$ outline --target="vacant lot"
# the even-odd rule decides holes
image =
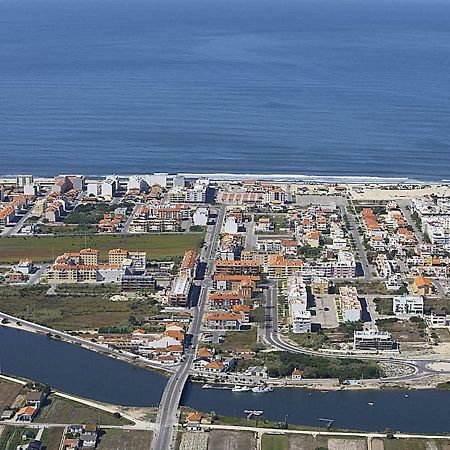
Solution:
[[[62,428],[48,428],[43,431],[42,441],[45,447],[45,450],[59,450],[62,436],[64,429]]]
[[[13,403],[16,397],[22,388],[19,384],[7,382],[3,380],[0,380],[0,415],[8,407]]]
[[[209,450],[249,450],[255,448],[255,437],[253,433],[249,432],[237,432],[217,430],[214,430],[210,432],[208,447]]]
[[[402,450],[406,449],[411,450],[450,450],[450,441],[445,442],[428,440],[424,439],[396,439],[394,440],[384,440],[384,450]]]
[[[330,450],[366,450],[367,447],[365,439],[349,439],[329,438],[324,436],[298,435],[270,435],[268,434],[263,436],[262,443],[262,450],[315,450],[319,448],[326,448]]]
[[[98,249],[102,260],[106,260],[108,251],[115,248],[122,248],[132,251],[136,250],[147,251],[147,258],[162,258],[182,256],[186,250],[199,248],[203,239],[203,233],[191,233],[187,234],[123,235],[92,235],[86,237],[86,243],[84,236],[32,237],[16,237],[4,238],[0,240],[0,262],[14,262],[28,257],[34,261],[45,262],[52,261],[56,256],[69,251],[78,251],[86,246]]]
[[[387,297],[382,298],[378,297],[379,298],[374,298],[374,304],[375,302],[377,312],[382,315],[393,315],[393,298],[385,298]]]
[[[114,417],[114,415],[104,411],[75,402],[54,396],[51,394],[47,400],[46,405],[42,408],[36,421],[42,423],[98,423],[101,425],[121,425],[130,423],[128,420]]]
[[[393,338],[399,342],[427,342],[427,338],[426,334],[424,330],[425,326],[422,321],[417,322],[413,322],[409,320],[398,320],[394,318],[392,319],[382,319],[377,321],[377,325],[378,325],[381,331],[387,331],[391,333]]]
[[[98,450],[136,450],[149,449],[152,441],[152,432],[148,431],[131,431],[125,430],[112,429],[108,430],[101,436],[99,445],[97,447]]]
[[[246,331],[232,331],[226,332],[225,338],[225,342],[219,345],[219,348],[224,351],[233,351],[238,349],[247,348],[252,348],[256,345],[257,341],[257,331],[255,327],[251,329]]]
[[[18,288],[2,286],[0,290],[0,296],[2,300],[0,306],[1,311],[18,317],[58,329],[65,330],[95,329],[105,326],[113,326],[117,327],[127,325],[130,316],[139,317],[155,313],[158,308],[151,300],[144,299],[127,302],[113,302],[108,299],[112,294],[106,287],[96,286],[95,290],[90,294],[74,291],[69,295],[46,296],[46,287],[40,286]]]

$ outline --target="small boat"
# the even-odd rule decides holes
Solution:
[[[368,402],[369,407],[370,406],[374,406],[374,403],[372,402]]]
[[[404,396],[405,398],[409,398],[409,395],[405,394]]]
[[[244,410],[244,413],[248,415],[257,416],[261,416],[264,412],[265,411],[259,410]]]
[[[237,385],[232,388],[232,392],[249,392],[251,390],[250,387],[246,386],[241,386]]]
[[[262,385],[258,385],[260,386],[256,386],[251,389],[253,393],[263,393],[272,392],[274,388]]]
[[[208,384],[203,384],[202,387],[202,389],[211,389],[212,387],[212,385]]]

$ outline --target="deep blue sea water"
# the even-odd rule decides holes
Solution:
[[[69,171],[93,174],[148,172],[153,171],[287,173],[315,175],[406,177],[425,179],[450,178],[450,0],[0,0],[0,174],[31,172],[42,176]]]

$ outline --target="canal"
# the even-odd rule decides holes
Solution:
[[[202,389],[200,384],[189,383],[186,387],[181,404],[206,412],[214,411],[220,415],[242,418],[244,409],[262,409],[268,419],[311,426],[324,426],[320,418],[334,419],[336,428],[376,431],[382,431],[389,427],[397,431],[421,433],[442,433],[449,432],[450,391],[428,390],[407,391],[401,390],[344,391],[324,392],[299,389],[278,389],[268,394],[234,393],[230,391]],[[167,379],[162,375],[95,353],[77,346],[50,339],[41,335],[0,327],[0,356],[2,372],[39,381],[65,392],[99,401],[128,406],[157,406]]]

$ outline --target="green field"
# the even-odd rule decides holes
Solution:
[[[287,435],[275,435],[265,434],[262,438],[262,450],[288,450],[288,439]]]
[[[86,247],[98,249],[102,260],[106,260],[108,251],[115,248],[122,248],[132,251],[147,251],[147,258],[166,258],[182,256],[186,250],[199,248],[203,240],[203,233],[190,233],[188,234],[160,234],[126,235],[99,235],[83,236],[31,237],[13,237],[0,239],[0,262],[16,262],[21,259],[28,258],[38,262],[46,262],[53,261],[55,257],[65,252],[71,252],[78,251]]]

